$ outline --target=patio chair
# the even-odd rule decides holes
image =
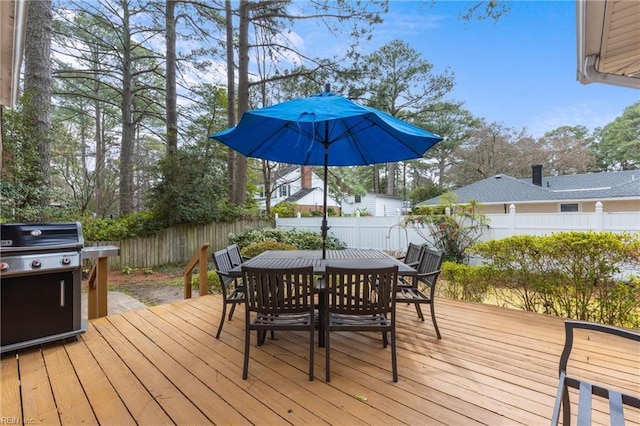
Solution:
[[[248,371],[251,331],[256,329],[258,347],[264,343],[266,331],[282,330],[305,331],[309,332],[309,380],[313,381],[314,353],[315,311],[314,296],[315,288],[313,266],[285,269],[270,269],[242,267],[243,279],[246,287],[245,308],[246,323],[245,328],[245,346],[243,370],[243,379],[247,379]],[[252,313],[256,316],[251,320]]]
[[[424,247],[413,243],[409,243],[405,256],[400,258],[404,263],[415,268],[417,267],[423,254]]]
[[[442,338],[437,323],[435,315],[435,288],[437,279],[441,271],[440,269],[443,261],[443,253],[436,251],[424,248],[420,261],[417,267],[417,275],[411,279],[399,278],[396,296],[396,302],[409,304],[413,303],[420,320],[424,322],[424,316],[421,309],[421,304],[426,304],[430,305],[431,316],[438,340]]]
[[[388,333],[390,333],[392,370],[394,383],[398,381],[396,349],[395,301],[394,296],[396,289],[398,267],[369,268],[364,263],[360,269],[327,266],[325,275],[324,322],[326,364],[325,369],[326,381],[330,382],[330,333],[337,331],[378,331],[382,333],[383,348],[388,346]]]
[[[233,267],[239,266],[243,262],[243,258],[241,254],[239,244],[235,243],[225,248],[228,252],[231,263]]]
[[[216,339],[219,339],[225,320],[227,305],[231,305],[228,320],[231,321],[236,305],[243,302],[244,298],[244,287],[240,279],[233,277],[228,274],[233,267],[227,249],[222,249],[214,252],[213,258],[215,269],[220,281],[223,301],[223,309],[218,329],[216,335]]]
[[[563,426],[571,425],[571,407],[569,395],[569,388],[578,389],[577,414],[577,425],[591,425],[592,395],[609,400],[610,425],[625,425],[623,406],[627,405],[640,409],[640,397],[598,384],[567,374],[567,366],[573,346],[574,338],[574,329],[582,329],[616,336],[625,339],[629,339],[636,342],[640,342],[640,333],[600,324],[578,321],[565,321],[565,331],[566,335],[564,347],[559,364],[559,383],[552,418],[551,425],[558,425],[561,409],[563,413]],[[636,383],[640,380],[640,376],[635,382]],[[597,354],[595,354],[594,359],[597,359]]]

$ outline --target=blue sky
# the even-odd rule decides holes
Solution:
[[[510,1],[511,12],[495,23],[491,20],[462,21],[459,16],[470,2],[437,0],[430,8],[430,1],[407,1],[391,0],[388,14],[384,16],[384,24],[375,28],[373,38],[367,48],[368,52],[393,39],[403,39],[434,65],[434,71],[438,73],[449,67],[455,74],[456,86],[449,97],[464,102],[464,107],[476,116],[485,118],[486,122],[499,122],[516,129],[527,128],[530,134],[537,137],[562,125],[585,125],[590,129],[607,124],[623,113],[624,108],[640,100],[640,93],[636,90],[597,83],[582,85],[576,79],[576,22],[574,1]],[[318,36],[314,35],[304,43],[312,50]]]

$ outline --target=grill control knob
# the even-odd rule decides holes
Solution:
[[[4,272],[8,271],[10,267],[8,263],[4,262],[1,262],[0,265],[0,272]]]
[[[69,265],[71,262],[71,258],[66,256],[64,256],[61,260],[61,264],[64,265]]]
[[[31,267],[35,269],[38,268],[39,268],[42,266],[41,261],[36,259],[31,262]]]

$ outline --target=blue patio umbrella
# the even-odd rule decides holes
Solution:
[[[373,108],[361,105],[328,91],[319,95],[287,101],[279,104],[245,112],[237,126],[209,136],[248,157],[299,165],[316,165],[324,167],[324,194],[322,230],[323,245],[322,256],[326,259],[327,213],[327,192],[328,166],[352,166],[401,161],[410,159],[421,158],[427,150],[442,139],[437,135]]]

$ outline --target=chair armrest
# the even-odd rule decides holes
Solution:
[[[441,270],[438,270],[434,271],[426,273],[421,273],[417,274],[418,279],[433,276],[435,276],[441,273]]]
[[[224,288],[228,287],[230,283],[235,282],[237,286],[240,279],[241,281],[241,277],[235,276],[233,276],[225,272],[215,269],[215,271],[218,275],[220,279],[221,283],[221,284]]]

